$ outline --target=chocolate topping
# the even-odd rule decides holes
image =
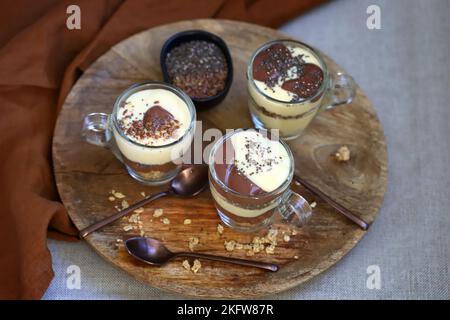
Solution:
[[[285,81],[282,85],[283,89],[294,93],[300,98],[305,99],[310,97],[314,95],[320,87],[322,83],[323,79],[323,72],[317,65],[308,63],[303,65],[302,73],[300,77],[290,80]]]
[[[147,110],[144,115],[143,120],[144,126],[148,131],[154,132],[161,131],[166,125],[171,124],[169,123],[175,119],[172,114],[160,106],[156,105]]]
[[[227,141],[227,143],[222,144],[222,150],[217,150],[214,166],[215,171],[218,178],[220,180],[227,186],[231,189],[243,195],[249,195],[253,196],[265,193],[263,190],[253,183],[248,178],[243,175],[239,173],[237,166],[235,165],[235,161],[234,156],[235,152],[233,147],[230,141]]]
[[[142,139],[146,138],[159,139],[161,138],[166,139],[170,138],[174,135],[176,130],[181,127],[179,121],[175,119],[173,115],[165,109],[158,105],[156,105],[149,108],[145,113],[142,120],[135,120],[127,127],[121,126],[127,135],[136,138]]]
[[[321,86],[323,79],[323,73],[320,67],[314,64],[304,62],[303,55],[293,56],[291,52],[287,46],[281,43],[277,43],[270,46],[256,55],[253,62],[253,79],[264,82],[270,89],[281,83],[282,88],[293,93],[294,95],[293,101],[304,99],[313,96]],[[291,78],[294,74],[295,78]]]

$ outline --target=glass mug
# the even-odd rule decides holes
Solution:
[[[227,186],[219,177],[216,171],[215,164],[216,164],[219,150],[224,150],[220,147],[227,143],[234,134],[244,130],[254,130],[256,129],[238,129],[224,135],[212,146],[209,158],[209,174],[210,190],[215,204],[216,210],[223,223],[227,226],[235,230],[243,232],[253,232],[270,226],[276,218],[280,218],[297,227],[304,226],[311,216],[312,210],[308,202],[301,196],[290,189],[290,185],[292,181],[294,173],[294,161],[292,153],[286,143],[281,140],[278,140],[286,151],[288,155],[290,164],[288,177],[281,185],[271,192],[264,192],[258,195],[244,195]]]
[[[320,110],[329,109],[339,105],[350,103],[355,95],[355,85],[353,79],[349,75],[339,72],[330,74],[326,64],[321,54],[309,46],[301,42],[292,40],[274,40],[263,45],[254,52],[249,61],[247,68],[247,85],[249,97],[248,104],[254,126],[259,129],[279,129],[280,137],[286,140],[294,139],[301,135]],[[310,62],[320,67],[323,73],[323,79],[321,84],[314,95],[306,99],[299,100],[298,102],[290,102],[279,100],[269,95],[258,87],[253,77],[253,64],[256,56],[261,52],[271,46],[280,43],[293,48],[297,48],[309,56]]]
[[[194,135],[196,123],[196,113],[194,105],[190,98],[181,90],[176,87],[169,84],[158,82],[146,82],[133,85],[124,91],[116,100],[111,114],[99,113],[93,113],[89,114],[85,117],[82,131],[83,136],[87,142],[95,145],[105,147],[111,150],[116,157],[123,163],[127,171],[131,177],[140,182],[147,185],[157,185],[166,183],[175,177],[182,167],[182,157],[189,150]],[[154,146],[142,144],[131,139],[125,133],[120,127],[118,117],[117,117],[119,109],[127,100],[133,94],[143,90],[154,90],[161,89],[173,94],[171,99],[180,99],[185,105],[190,114],[189,125],[183,135],[176,140],[169,143]]]

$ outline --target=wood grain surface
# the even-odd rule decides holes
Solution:
[[[125,88],[137,82],[162,79],[159,63],[159,54],[164,41],[175,32],[190,29],[202,29],[215,33],[224,39],[229,47],[234,63],[234,82],[226,99],[219,105],[209,110],[198,112],[198,118],[210,126],[222,129],[252,126],[248,110],[245,71],[247,62],[252,52],[265,41],[289,37],[275,30],[245,23],[220,20],[194,20],[160,26],[137,34],[114,46],[89,67],[70,92],[60,113],[54,133],[53,150],[54,167],[58,189],[62,200],[76,226],[81,229],[115,211],[114,206],[120,204],[122,200],[109,201],[108,196],[112,189],[122,192],[129,203],[142,199],[141,192],[150,194],[165,188],[143,186],[128,176],[123,166],[108,150],[93,146],[83,141],[81,130],[84,116],[92,112],[111,112],[115,99]],[[317,201],[312,220],[287,242],[283,241],[283,232],[290,234],[293,229],[281,223],[274,225],[279,229],[278,244],[274,254],[257,253],[251,259],[280,263],[280,272],[274,273],[216,262],[202,261],[202,268],[195,274],[183,268],[180,260],[173,261],[162,267],[151,267],[133,260],[117,240],[140,234],[138,230],[124,231],[124,226],[133,224],[124,219],[88,236],[86,240],[99,255],[137,279],[156,287],[189,296],[223,298],[246,298],[276,293],[296,286],[329,268],[353,248],[365,233],[330,207],[295,184],[293,188],[311,202]],[[387,181],[387,154],[383,132],[374,109],[362,90],[357,87],[357,94],[352,104],[322,112],[313,122],[301,138],[289,142],[295,157],[296,172],[369,222],[373,222],[382,203]],[[244,243],[250,242],[255,234],[240,234],[226,228],[221,236],[215,231],[219,222],[209,191],[193,199],[163,198],[150,205],[140,214],[145,234],[163,240],[171,250],[188,250],[189,236],[199,237],[200,242],[194,251],[246,258],[246,252],[241,250],[229,252],[224,249],[224,240],[234,240]],[[338,163],[330,156],[343,144],[350,147],[352,157],[348,162]],[[325,59],[331,71],[341,69],[330,58]],[[156,207],[164,210],[163,217],[152,217]],[[163,224],[161,218],[169,218],[171,224]],[[184,219],[191,219],[191,225],[183,225]]]

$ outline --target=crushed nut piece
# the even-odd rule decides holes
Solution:
[[[192,220],[191,222],[191,219],[185,219],[183,223],[184,225],[188,225],[191,224]]]
[[[123,227],[123,230],[127,232],[128,231],[132,230],[133,228],[133,226],[131,225],[127,225]]]
[[[265,248],[265,252],[268,254],[274,254],[275,247],[274,245],[270,245]]]
[[[199,243],[199,238],[195,237],[190,237],[189,240],[188,246],[190,250],[190,251],[194,251],[195,245],[196,247]]]
[[[273,245],[276,245],[277,243],[276,237],[278,233],[278,230],[274,229],[270,229],[266,237],[267,238],[269,243]]]
[[[217,232],[220,234],[218,235],[222,235],[224,230],[224,227],[220,224],[218,224],[217,227]]]
[[[138,223],[140,220],[140,214],[138,213],[134,213],[136,214],[132,214],[129,218],[128,221],[132,223]]]
[[[123,240],[119,238],[117,239],[116,240],[117,243],[122,243],[123,241]]]
[[[191,268],[190,264],[188,260],[184,260],[182,263],[182,265],[186,270],[190,270]]]
[[[338,161],[348,161],[350,158],[350,151],[347,146],[343,145],[345,146],[341,146],[335,154],[335,159]]]
[[[234,250],[236,245],[236,241],[232,240],[230,241],[225,241],[224,244],[226,250],[228,251],[232,251]]]
[[[163,215],[163,209],[158,208],[160,209],[155,209],[154,214],[153,212],[153,217],[159,217]]]
[[[291,236],[292,235],[294,236],[298,234],[297,230],[295,229],[294,228],[291,232]]]
[[[285,242],[289,242],[290,240],[290,236],[286,234],[285,234],[283,238],[283,239]]]
[[[170,220],[168,218],[164,218],[162,221],[162,223],[167,225],[170,224]]]
[[[146,196],[145,192],[141,192],[141,194],[140,192],[141,196],[145,198]]]
[[[109,195],[108,200],[112,202],[115,201],[115,197],[111,196],[110,197]]]
[[[300,258],[296,255],[295,254],[294,259],[298,260],[296,259],[298,259]]]
[[[314,208],[318,205],[317,204],[315,201],[311,203],[310,206],[312,208]]]
[[[122,200],[121,205],[123,210],[124,209],[125,209],[129,207],[129,205],[127,201],[126,200]]]
[[[139,214],[144,212],[144,208],[140,207],[142,208],[139,208],[133,211],[135,213]]]
[[[193,265],[191,269],[192,272],[197,273],[201,267],[201,264],[199,260],[197,259],[195,259]]]
[[[118,192],[114,190],[112,190],[111,193],[114,197],[120,199],[125,198],[125,195],[120,192]]]
[[[278,229],[270,229],[265,237],[260,237],[256,236],[252,239],[252,243],[244,244],[234,241],[236,240],[224,241],[224,246],[227,251],[234,251],[235,249],[240,250],[246,250],[246,255],[251,256],[257,253],[264,252],[271,254],[273,253],[277,244],[277,240],[276,238],[278,233]]]

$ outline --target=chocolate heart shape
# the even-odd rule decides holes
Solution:
[[[312,97],[317,91],[320,87],[323,81],[323,72],[320,67],[314,64],[307,63],[303,65],[302,70],[302,75],[297,78],[285,81],[282,85],[282,88],[295,94],[300,98],[305,99]]]
[[[285,45],[280,43],[277,43],[270,46],[256,55],[253,62],[253,79],[260,81],[265,82],[269,85],[271,81],[275,81],[282,75],[290,68],[292,67],[293,58],[291,52]]]
[[[143,118],[143,122],[144,126],[147,130],[151,132],[155,132],[162,131],[163,128],[168,125],[175,120],[173,115],[170,112],[158,105],[156,105],[149,108],[145,113]]]

